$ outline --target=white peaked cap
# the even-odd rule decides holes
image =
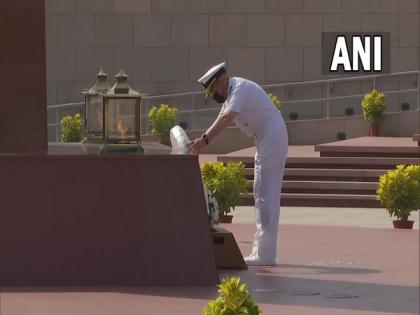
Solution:
[[[227,63],[223,62],[219,64],[214,66],[207,71],[202,77],[198,79],[198,82],[202,84],[206,90],[206,99],[210,93],[212,87],[215,82],[220,76],[226,72],[226,64]]]

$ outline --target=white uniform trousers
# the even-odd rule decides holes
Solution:
[[[256,149],[254,175],[254,184],[253,188],[255,201],[256,217],[256,225],[257,229],[254,239],[254,244],[251,256],[256,257],[276,258],[277,252],[277,239],[279,223],[280,209],[280,198],[283,178],[288,148],[288,136],[286,127],[279,111],[279,116],[272,116],[261,132],[256,135]]]

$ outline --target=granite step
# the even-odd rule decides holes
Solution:
[[[364,208],[381,208],[380,204],[375,195],[364,195],[342,194],[320,194],[298,193],[282,193],[281,198],[281,205],[284,206],[318,207],[341,207]],[[242,206],[254,206],[254,199],[253,194],[249,193],[241,194],[239,205]]]
[[[297,180],[320,181],[337,181],[370,182],[378,182],[380,176],[384,174],[388,170],[384,170],[378,169],[379,170],[359,169],[320,169],[290,168],[286,168],[284,175],[284,180]],[[254,177],[254,168],[245,168],[245,177],[251,181]]]
[[[286,163],[286,168],[296,168],[339,169],[376,169],[383,170],[394,169],[397,164],[420,164],[420,158],[403,158],[381,157],[302,157],[288,157]],[[244,163],[247,168],[254,168],[254,157],[236,156],[219,156],[218,161],[225,163],[232,161],[240,161]]]
[[[322,194],[344,194],[367,195],[375,195],[379,183],[371,182],[367,182],[323,181],[292,181],[286,180],[283,182],[282,191],[284,193],[299,193]],[[253,192],[253,185],[254,181],[252,179],[248,183],[248,188],[249,192]]]

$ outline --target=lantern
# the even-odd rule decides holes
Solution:
[[[116,76],[117,81],[113,87],[106,92],[103,97],[104,114],[103,117],[104,135],[103,140],[105,151],[135,151],[141,149],[140,130],[140,110],[141,94],[132,88],[128,82],[128,76],[122,69]]]
[[[107,74],[101,69],[97,75],[97,79],[95,83],[92,88],[84,90],[82,94],[85,98],[85,141],[102,142],[103,138],[103,97],[104,95],[110,87],[107,81]]]

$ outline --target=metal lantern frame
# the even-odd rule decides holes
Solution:
[[[140,120],[140,110],[141,96],[133,96],[121,94],[115,94],[111,95],[104,95],[103,104],[104,110],[103,121],[104,131],[103,142],[106,144],[124,144],[128,143],[139,144],[141,143],[140,134],[140,127],[141,129]],[[134,114],[135,116],[135,130],[134,134],[135,136],[134,141],[114,138],[110,136],[109,121],[108,122],[109,106],[110,106],[109,101],[111,100],[122,100],[120,101],[134,100],[135,102],[134,106],[135,106]]]
[[[107,81],[108,75],[101,69],[97,75],[97,79],[94,85],[89,89],[84,90],[82,93],[85,99],[84,105],[85,113],[84,118],[85,126],[85,141],[102,142],[104,133],[104,125],[102,125],[101,131],[92,132],[93,128],[91,126],[91,117],[93,108],[93,99],[96,97],[100,98],[99,102],[101,105],[102,117],[99,117],[98,121],[99,119],[103,124],[104,107],[103,98],[104,96],[110,88],[110,86]]]
[[[115,145],[125,146],[128,148],[140,147],[141,143],[140,135],[141,131],[140,111],[141,109],[141,94],[130,86],[128,82],[128,75],[122,70],[115,76],[117,81],[112,88],[105,93],[103,97],[103,127],[104,131],[103,138],[103,143],[106,148],[111,146],[115,148]],[[110,124],[109,117],[111,102],[119,99],[126,107],[128,102],[134,101],[134,123],[134,138],[128,136],[125,140],[124,137],[112,137],[110,134]]]

